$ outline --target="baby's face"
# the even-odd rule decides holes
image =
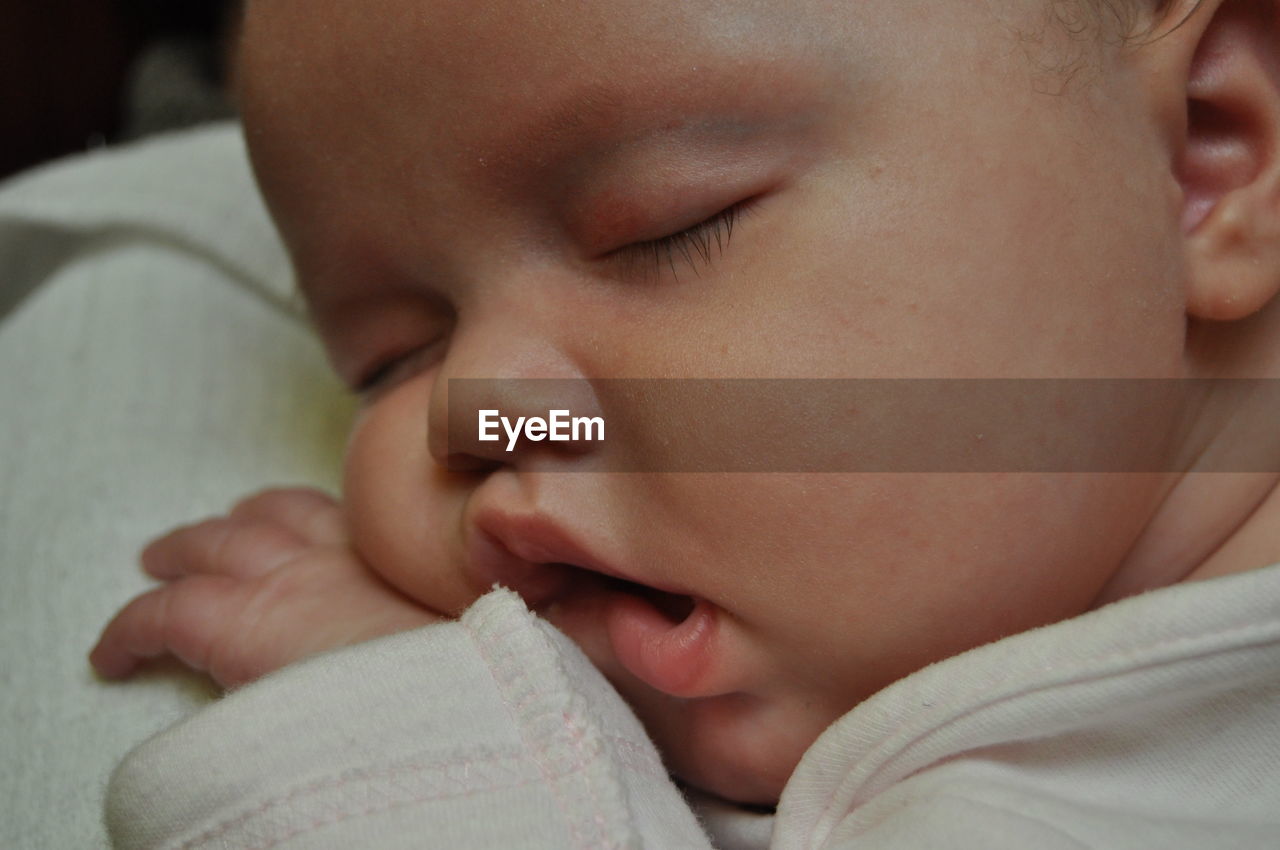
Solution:
[[[440,436],[448,378],[1133,376],[1179,374],[1183,328],[1178,195],[1135,83],[1102,58],[1057,94],[1070,75],[1043,70],[1090,43],[1020,40],[1046,23],[1040,1],[878,0],[831,4],[617,0],[542,4],[431,0],[269,0],[251,5],[243,55],[244,105],[254,162],[337,370],[354,384],[396,360],[367,400],[350,442],[346,491],[357,548],[393,584],[432,607],[456,612],[500,578],[575,639],[634,706],[678,776],[735,800],[772,802],[804,750],[831,721],[877,690],[926,664],[990,640],[1087,610],[1116,570],[1165,485],[1158,476],[997,474],[577,474],[597,450],[479,450],[444,471]],[[634,245],[681,231],[733,207],[737,217],[708,262],[698,251]],[[504,414],[545,414],[555,398],[496,398]],[[620,589],[603,572],[667,592],[659,596]]]

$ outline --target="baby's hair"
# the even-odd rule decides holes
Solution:
[[[1041,22],[1031,29],[1013,28],[1013,35],[1022,45],[1033,68],[1033,86],[1041,93],[1058,96],[1087,85],[1094,80],[1102,65],[1101,58],[1105,48],[1138,49],[1168,34],[1186,22],[1201,5],[1200,0],[1190,3],[1182,19],[1172,26],[1168,26],[1170,15],[1184,5],[1176,0],[1045,0]]]
[[[1050,0],[1060,21],[1064,19],[1064,8],[1086,6],[1100,31],[1118,35],[1124,43],[1145,43],[1167,18],[1177,4],[1177,0],[1083,0]],[[1189,8],[1177,27],[1191,17],[1200,5],[1200,0],[1196,0]],[[1145,27],[1140,24],[1145,12],[1149,18],[1149,22]],[[1078,12],[1066,14],[1078,18]]]

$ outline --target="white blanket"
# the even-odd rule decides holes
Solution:
[[[128,748],[211,696],[201,680],[170,670],[121,687],[96,681],[85,658],[101,627],[120,606],[150,583],[137,567],[138,548],[168,527],[226,509],[235,498],[272,483],[310,483],[333,488],[351,408],[297,310],[287,262],[253,185],[237,126],[223,125],[61,162],[0,185],[0,479],[0,831],[0,848],[88,848],[105,846],[100,804],[108,772]]]

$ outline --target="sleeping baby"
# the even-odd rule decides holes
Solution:
[[[150,544],[142,564],[162,584],[118,613],[90,657],[102,676],[126,677],[147,657],[169,654],[236,690],[213,708],[227,713],[285,680],[450,636],[497,584],[502,604],[532,611],[511,628],[547,633],[559,667],[576,671],[580,651],[634,714],[682,790],[741,813],[777,810],[773,846],[1265,847],[1280,835],[1280,499],[1274,465],[1227,472],[1204,461],[1235,440],[1243,398],[1226,380],[1280,375],[1280,2],[1273,0],[871,0],[848,4],[639,0],[496,4],[454,0],[250,0],[245,13],[238,95],[255,171],[335,370],[363,400],[348,445],[341,499],[304,489],[270,490]],[[642,394],[603,401],[589,391],[596,379],[1202,379],[1217,382],[1171,418],[1138,415],[1118,440],[1104,417],[1066,418],[1075,437],[1111,446],[1106,470],[931,470],[696,472],[623,468],[635,441],[480,440],[451,421],[451,387],[483,378],[475,408],[531,418],[559,409],[663,428]],[[116,794],[112,825],[127,844],[128,822],[164,820],[140,795]],[[159,787],[181,761],[145,747],[125,769]],[[327,703],[283,707],[274,735],[305,734]],[[210,751],[249,752],[272,744],[224,721]],[[289,846],[328,846],[322,830],[357,813],[290,826]],[[276,812],[241,781],[244,799],[208,802],[211,812]],[[415,712],[431,713],[427,699],[402,708],[406,751],[424,746]],[[602,846],[640,846],[645,834],[635,811]],[[525,826],[523,846],[597,846]],[[1280,432],[1257,428],[1248,439],[1276,450]],[[805,439],[782,410],[777,440]],[[1152,447],[1189,463],[1149,467]],[[316,767],[271,787],[308,788]],[[400,846],[371,826],[368,846]],[[334,753],[333,775],[357,774]]]

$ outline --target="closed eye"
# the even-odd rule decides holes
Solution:
[[[735,226],[746,209],[749,201],[742,201],[693,226],[667,236],[626,245],[611,253],[630,270],[646,274],[660,274],[666,268],[678,279],[676,264],[688,265],[699,276],[699,266],[708,267],[723,254],[731,239]]]
[[[355,394],[363,396],[367,395],[387,382],[390,376],[401,363],[404,358],[415,352],[410,353],[397,358],[389,359],[377,364],[367,371],[364,376],[357,380],[354,389]]]
[[[355,394],[367,403],[397,384],[421,370],[439,356],[437,349],[442,340],[437,340],[412,348],[396,356],[385,359],[374,364],[355,384],[353,390]]]

